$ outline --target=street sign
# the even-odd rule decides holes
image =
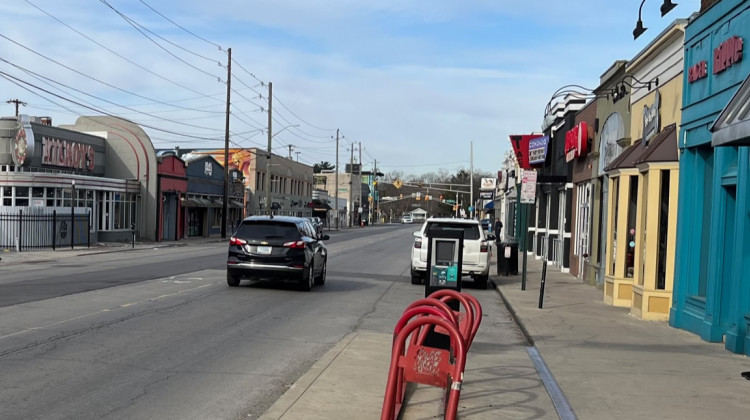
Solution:
[[[393,183],[393,184],[395,188],[399,189],[403,186],[403,182],[399,179],[396,179]]]
[[[523,204],[532,204],[535,202],[536,188],[537,173],[533,170],[522,170],[521,202]]]

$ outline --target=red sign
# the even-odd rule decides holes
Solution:
[[[509,138],[514,150],[518,164],[523,169],[533,169],[529,162],[529,144],[532,139],[540,137],[542,136],[539,134],[528,134],[524,135],[510,135]]]
[[[576,158],[587,155],[588,137],[588,126],[586,122],[582,121],[566,133],[565,148],[566,162],[570,162]]]
[[[714,50],[713,73],[717,74],[725,70],[742,59],[743,39],[737,36],[732,36],[732,37],[723,42]]]
[[[84,170],[93,171],[95,166],[95,152],[93,147],[89,145],[55,138],[42,137],[42,163],[50,165],[66,167],[79,170]]]
[[[688,83],[692,83],[700,79],[707,77],[707,60],[703,60],[698,63],[692,66],[688,70]]]

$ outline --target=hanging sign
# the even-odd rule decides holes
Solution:
[[[536,190],[537,172],[534,170],[522,170],[521,178],[522,176],[521,195],[520,202],[523,204],[532,204],[535,202]]]
[[[537,164],[544,163],[546,157],[547,151],[547,147],[549,140],[548,136],[533,138],[529,143],[529,164],[533,165]]]
[[[566,133],[565,146],[566,162],[570,162],[576,158],[587,155],[588,139],[588,126],[586,122],[582,121]]]
[[[540,137],[540,134],[527,134],[525,135],[510,135],[509,138],[515,154],[517,163],[522,169],[531,169],[531,166],[529,162],[529,143],[531,139]]]
[[[26,115],[18,115],[18,130],[12,144],[12,159],[15,166],[24,166],[30,163],[34,153],[34,149],[35,141],[29,117]]]
[[[643,114],[643,141],[644,145],[648,145],[648,142],[659,132],[659,118],[660,96],[659,90],[656,89],[654,103],[650,106],[644,105]]]

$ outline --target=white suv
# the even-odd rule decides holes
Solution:
[[[482,228],[479,221],[474,219],[444,218],[430,218],[425,221],[420,230],[414,233],[415,240],[411,250],[411,284],[421,284],[425,281],[427,261],[427,230],[447,230],[464,229],[464,243],[462,265],[462,276],[471,276],[477,288],[485,289],[489,276],[491,253],[491,243],[496,237],[492,234],[487,234]]]

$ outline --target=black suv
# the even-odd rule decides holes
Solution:
[[[243,220],[234,234],[230,239],[227,264],[227,284],[232,287],[239,286],[241,278],[258,279],[289,280],[297,282],[302,290],[309,291],[314,285],[324,285],[326,277],[327,250],[322,241],[329,239],[329,235],[318,235],[310,222],[306,218],[286,216],[252,216]]]

